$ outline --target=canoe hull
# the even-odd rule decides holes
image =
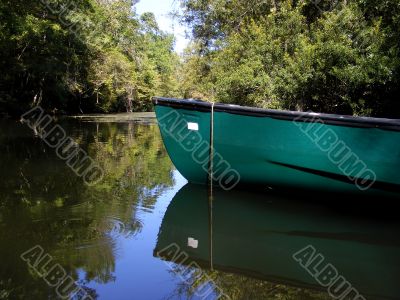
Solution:
[[[374,194],[387,194],[398,195],[400,191],[400,177],[396,174],[400,167],[400,130],[378,126],[359,126],[352,123],[337,124],[332,121],[322,121],[317,116],[312,120],[303,121],[300,114],[289,119],[245,114],[221,109],[213,111],[213,141],[214,145],[213,162],[214,183],[226,188],[237,183],[257,185],[267,188],[294,188],[341,192],[366,192]],[[210,162],[211,108],[194,105],[173,106],[173,102],[157,102],[155,110],[159,121],[160,129],[167,150],[176,167],[189,182],[207,184]]]

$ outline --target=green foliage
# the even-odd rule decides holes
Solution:
[[[135,3],[131,0],[108,1],[104,0],[77,0],[61,9],[63,0],[44,0],[33,2],[3,0],[0,6],[0,111],[18,114],[32,106],[39,104],[50,110],[72,112],[107,112],[152,110],[151,97],[155,95],[174,97],[197,98],[261,107],[373,116],[400,117],[399,87],[400,69],[400,3],[396,0],[339,0],[231,0],[181,0],[183,22],[192,29],[192,42],[180,58],[173,50],[174,37],[160,30],[153,14],[148,12],[139,17],[132,9]]]
[[[297,110],[309,110],[333,113],[394,117],[400,117],[400,104],[396,96],[399,92],[400,8],[398,1],[392,0],[385,1],[359,0],[350,2],[329,0],[321,1],[269,1],[255,0],[251,1],[189,0],[182,0],[183,12],[182,20],[191,27],[195,47],[188,51],[182,73],[190,75],[182,83],[182,93],[212,100],[261,107]]]
[[[4,262],[0,271],[0,299],[24,299],[29,294],[32,299],[57,299],[56,289],[50,289],[44,280],[20,258],[20,254],[38,244],[42,246],[68,273],[84,287],[90,280],[103,284],[115,281],[116,260],[119,256],[119,240],[123,237],[131,237],[139,233],[143,227],[142,210],[152,211],[160,195],[174,184],[172,173],[173,167],[164,147],[158,128],[152,125],[142,125],[131,122],[103,122],[95,118],[92,122],[83,122],[64,120],[59,123],[66,131],[93,159],[99,163],[104,172],[104,176],[101,182],[94,186],[88,186],[42,141],[34,136],[32,131],[25,125],[9,120],[0,120],[0,150],[2,154],[0,161],[0,168],[9,171],[0,173],[0,234],[2,245],[8,245],[0,248]]]
[[[100,112],[146,110],[151,108],[150,98],[156,94],[176,96],[177,89],[176,72],[178,58],[173,49],[174,37],[160,30],[153,15],[149,13],[139,17],[131,7],[135,4],[130,0],[107,1],[99,0],[76,0],[67,5],[62,0],[45,0],[29,2],[22,0],[0,2],[0,70],[2,74],[0,81],[0,111],[18,114],[32,106],[39,104],[47,109],[71,112]]]

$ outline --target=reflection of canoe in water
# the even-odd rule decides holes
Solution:
[[[347,192],[360,192],[357,187],[373,194],[400,193],[400,178],[397,173],[400,168],[400,120],[355,117],[259,109],[234,105],[216,104],[201,101],[154,98],[155,110],[165,146],[175,166],[190,183],[207,183],[209,156],[209,147],[212,142],[215,150],[213,157],[213,175],[215,182],[225,187],[229,187],[236,184],[253,184],[279,188],[290,187]],[[211,124],[213,124],[213,139],[210,138]]]
[[[175,243],[181,250],[189,255],[189,260],[185,264],[194,261],[204,268],[210,268],[211,262],[216,270],[240,274],[294,287],[306,287],[325,291],[328,287],[323,287],[292,257],[295,253],[309,245],[313,246],[324,258],[320,265],[314,264],[315,270],[320,271],[329,263],[358,291],[368,299],[400,299],[400,287],[398,283],[400,272],[400,240],[399,233],[400,225],[396,222],[378,220],[372,221],[370,217],[366,218],[352,214],[334,213],[326,207],[308,203],[299,203],[274,195],[261,195],[242,191],[228,192],[217,190],[214,195],[214,200],[211,210],[208,204],[207,191],[204,187],[188,184],[177,193],[170,205],[163,220],[154,254],[171,261],[173,257],[168,257],[162,250]],[[345,205],[342,210],[349,211]]]

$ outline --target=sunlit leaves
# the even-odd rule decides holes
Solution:
[[[400,75],[400,34],[399,30],[400,8],[396,0],[379,1],[371,0],[345,1],[328,0],[318,1],[257,1],[181,0],[184,10],[182,19],[191,27],[197,50],[190,53],[190,59],[186,59],[184,70],[190,73],[194,80],[185,80],[183,87],[185,92],[201,91],[200,97],[218,101],[263,107],[297,110],[310,110],[333,113],[395,117],[400,117],[400,108],[397,99]]]
[[[159,29],[153,14],[146,13],[141,17],[136,14],[133,5],[135,1],[126,0],[110,1],[82,0],[65,3],[59,0],[46,0],[29,2],[18,0],[0,3],[0,25],[2,29],[0,35],[0,69],[3,75],[0,79],[0,110],[18,114],[39,103],[46,109],[68,112],[99,112],[145,110],[151,109],[151,97],[156,95],[177,96],[176,68],[179,62],[173,50],[174,38]]]

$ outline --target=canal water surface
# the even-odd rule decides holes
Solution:
[[[25,124],[11,120],[0,120],[0,299],[58,299],[62,297],[74,299],[342,299],[400,299],[400,226],[398,211],[392,204],[379,199],[367,203],[360,199],[340,199],[319,194],[318,199],[302,199],[306,195],[280,194],[270,191],[224,191],[216,189],[211,202],[206,188],[189,184],[175,169],[165,150],[154,118],[140,116],[135,120],[125,117],[119,118],[62,119],[56,121],[65,131],[104,171],[103,179],[94,185],[88,185],[42,140]]]

